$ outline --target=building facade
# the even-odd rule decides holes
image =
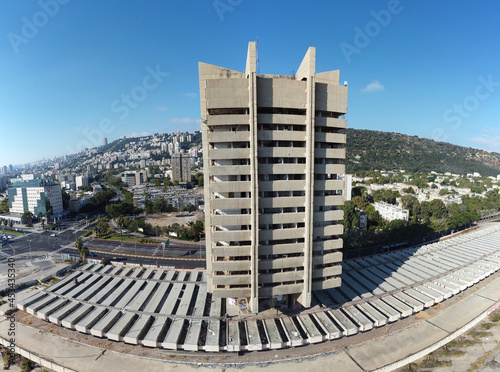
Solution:
[[[256,73],[257,58],[256,43],[250,42],[248,51],[245,73],[199,62],[201,114],[205,187],[205,225],[207,249],[208,291],[219,297],[246,298],[252,311],[258,311],[259,307],[270,299],[296,301],[306,307],[310,307],[312,291],[340,286],[342,240],[338,237],[343,233],[342,221],[345,183],[339,176],[345,173],[345,135],[341,132],[347,126],[343,116],[347,110],[347,87],[339,84],[339,71],[315,73],[315,48],[309,48],[295,76],[263,75]]]
[[[52,217],[57,218],[61,217],[63,213],[62,194],[60,184],[54,185],[50,180],[36,179],[30,180],[14,181],[11,188],[8,189],[9,204],[10,212],[13,213],[22,214],[26,212],[30,212],[37,217],[40,213],[46,215],[49,209],[52,208]]]
[[[409,210],[400,207],[386,202],[375,202],[373,205],[375,210],[379,212],[382,218],[388,221],[397,220],[397,219],[407,221],[409,220]]]
[[[175,181],[175,180],[179,181],[190,182],[191,180],[191,157],[188,155],[180,153],[172,154],[172,180]]]
[[[89,185],[87,176],[82,175],[81,176],[77,176],[75,179],[75,183],[77,189],[78,188],[81,186],[87,186]]]

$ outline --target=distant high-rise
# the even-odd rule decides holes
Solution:
[[[82,175],[75,177],[75,182],[76,188],[79,188],[81,186],[89,186],[88,179],[86,176]]]
[[[296,74],[292,76],[256,74],[257,57],[256,44],[251,42],[248,49],[245,73],[199,62],[199,68],[205,190],[205,225],[207,249],[208,291],[219,297],[248,298],[251,311],[258,311],[260,299],[268,299],[298,301],[306,307],[310,306],[312,291],[340,286],[341,269],[342,227],[343,212],[339,207],[343,205],[345,184],[338,176],[345,173],[345,134],[341,131],[347,126],[343,116],[347,110],[347,87],[339,84],[339,71],[315,72],[315,48],[309,48]]]
[[[103,146],[107,145],[108,144],[108,140],[105,136],[103,139]]]
[[[190,156],[182,153],[178,153],[173,155],[172,156],[172,180],[175,181],[175,180],[179,181],[190,182],[191,180],[191,163]]]

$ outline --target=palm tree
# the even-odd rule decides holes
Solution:
[[[12,229],[13,225],[14,224],[12,220],[9,220],[9,224],[8,222],[10,228]]]
[[[32,224],[32,221],[33,213],[29,211],[28,212],[24,212],[22,216],[22,221],[27,224]]]
[[[124,217],[120,215],[116,220],[117,225],[120,227],[120,236],[122,236],[122,229],[125,225],[125,219]]]
[[[81,238],[77,238],[75,242],[75,247],[78,251],[80,254],[84,246],[83,241]]]
[[[83,246],[81,250],[80,251],[80,255],[82,259],[83,262],[89,255],[89,253],[90,253],[88,248],[84,246]]]

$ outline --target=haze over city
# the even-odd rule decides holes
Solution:
[[[348,127],[404,133],[492,151],[500,151],[499,111],[500,53],[495,47],[500,29],[496,18],[500,5],[493,1],[474,3],[463,1],[380,1],[357,3],[337,2],[314,2],[307,5],[298,1],[277,2],[219,1],[210,2],[110,1],[89,6],[85,1],[43,1],[36,2],[5,1],[0,4],[0,32],[2,36],[0,66],[1,127],[10,135],[0,149],[1,164],[21,164],[101,145],[103,136],[112,141],[120,137],[183,130],[199,130],[200,107],[199,102],[198,61],[222,65],[242,72],[248,41],[258,39],[259,73],[293,74],[309,46],[317,47],[318,61],[317,71],[341,70],[340,80],[349,84]]]

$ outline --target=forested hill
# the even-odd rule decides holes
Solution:
[[[367,130],[362,130],[347,128],[347,150],[346,169],[348,173],[363,170],[396,170],[403,169],[410,172],[426,172],[435,171],[440,173],[449,172],[460,174],[478,172],[483,176],[497,176],[500,172],[500,154],[476,149],[458,146],[447,143],[402,134]]]

